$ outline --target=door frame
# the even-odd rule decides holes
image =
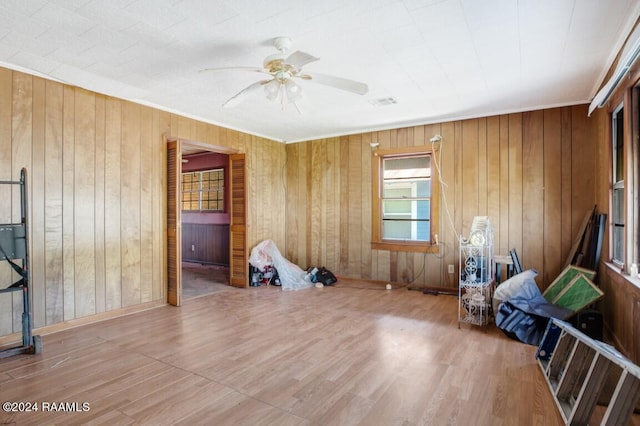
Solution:
[[[238,150],[230,148],[206,143],[199,141],[169,136],[164,136],[164,145],[166,162],[165,167],[165,174],[167,184],[165,218],[166,222],[165,239],[167,245],[165,258],[166,262],[166,274],[167,278],[166,289],[166,300],[169,305],[182,306],[182,286],[181,261],[182,257],[181,216],[181,192],[178,186],[173,203],[169,197],[170,186],[177,184],[169,181],[169,156],[170,144],[176,144],[175,167],[180,169],[177,176],[180,176],[181,170],[183,150],[189,148],[205,152],[218,153],[228,155],[238,154]],[[169,222],[169,214],[173,208],[175,215],[175,224]]]

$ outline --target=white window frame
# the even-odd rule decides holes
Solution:
[[[625,255],[627,248],[624,241],[626,217],[625,212],[625,208],[627,197],[625,190],[625,162],[627,158],[624,151],[625,144],[624,137],[624,104],[620,103],[612,113],[611,118],[612,175],[611,176],[611,215],[610,219],[612,224],[611,243],[611,261],[621,268],[625,262]],[[616,212],[615,193],[621,194],[623,200],[621,212]],[[619,137],[623,138],[621,146],[623,150],[622,157],[623,161],[622,164],[618,164],[618,148]],[[619,168],[622,168],[623,180],[615,180],[618,175]],[[616,217],[622,216],[622,223],[616,223]],[[622,126],[622,135],[618,134],[619,126]],[[617,246],[621,247],[622,253],[617,253]],[[615,231],[621,227],[623,228],[621,234]],[[622,237],[622,241],[617,240]],[[622,123],[618,122],[622,119]]]

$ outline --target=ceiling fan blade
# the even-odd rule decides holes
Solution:
[[[319,60],[319,58],[313,56],[307,53],[300,51],[296,51],[291,54],[285,59],[285,63],[291,65],[299,70],[305,65],[309,63],[314,62]]]
[[[306,73],[298,77],[309,80],[316,83],[325,85],[361,95],[368,93],[368,85],[364,83],[330,75],[314,73]]]
[[[231,108],[236,106],[240,103],[250,94],[262,86],[270,82],[272,80],[261,80],[250,85],[239,92],[230,98],[222,104],[222,107],[227,108]]]
[[[257,72],[269,74],[269,73],[264,70],[263,68],[252,66],[236,66],[232,67],[227,67],[209,68],[200,70],[199,72],[207,72],[230,71],[234,71],[238,70],[242,71]]]

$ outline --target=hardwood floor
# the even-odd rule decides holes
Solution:
[[[227,266],[209,265],[203,265],[198,263],[182,262],[182,299],[187,299],[206,295],[225,290],[229,285],[229,269]]]
[[[0,424],[149,424],[310,425],[554,425],[563,423],[534,357],[536,348],[507,338],[493,326],[482,328],[463,324],[458,330],[456,296],[434,296],[404,289],[385,290],[363,284],[354,289],[340,283],[334,287],[287,292],[277,287],[232,288],[186,301],[181,309],[168,306],[44,336],[42,355],[25,355],[0,360],[0,401],[38,402],[39,412],[15,413],[0,412]],[[45,403],[77,402],[79,411],[88,403],[84,412],[45,412],[41,406]]]

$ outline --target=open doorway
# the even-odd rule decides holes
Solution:
[[[210,294],[229,284],[229,176],[229,156],[223,153],[204,151],[185,144],[182,149],[181,207],[182,211],[182,276],[183,280],[182,295],[184,299]]]
[[[188,298],[213,293],[231,285],[239,286],[238,276],[246,278],[245,225],[244,155],[225,148],[187,140],[167,138],[167,274],[168,278],[167,299],[169,304],[179,306],[183,297]]]

